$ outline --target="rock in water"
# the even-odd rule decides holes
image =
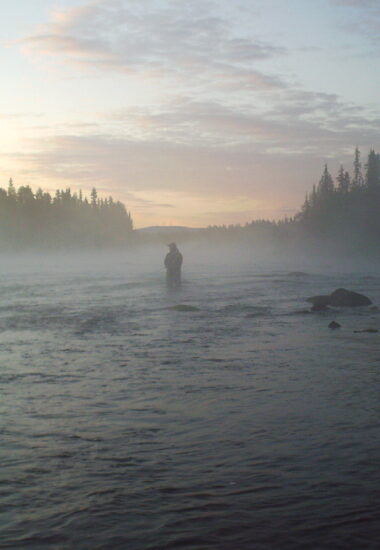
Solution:
[[[334,321],[333,321],[327,326],[331,329],[334,329],[341,328],[341,325],[338,323]]]
[[[378,333],[379,331],[378,329],[368,328],[369,329],[358,330],[354,330],[354,333]]]
[[[339,288],[332,293],[329,298],[329,305],[333,306],[348,307],[352,307],[370,305],[372,304],[371,300],[367,297],[361,294],[341,288]]]
[[[311,309],[312,312],[322,311],[326,311],[329,310],[328,306],[323,304],[315,304],[317,305],[313,305]]]
[[[364,295],[341,288],[340,288],[328,295],[319,295],[310,297],[305,300],[313,304],[313,311],[325,310],[327,306],[344,307],[352,307],[370,305],[372,304],[371,300]]]
[[[313,296],[306,299],[306,301],[312,303],[314,311],[315,310],[326,309],[329,303],[329,300],[330,296],[326,295],[316,295],[318,296]]]

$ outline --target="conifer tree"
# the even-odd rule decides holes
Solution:
[[[328,170],[327,165],[326,163],[324,169],[324,170],[318,185],[318,193],[321,198],[325,199],[332,195],[334,191],[334,185],[332,177]]]
[[[368,160],[366,166],[366,184],[367,188],[372,190],[380,188],[380,174],[379,157],[372,148],[368,156]]]
[[[360,152],[357,146],[355,149],[354,164],[353,162],[354,167],[354,171],[352,181],[352,188],[355,189],[362,187],[364,182],[361,169],[362,167],[360,159]]]
[[[94,209],[97,205],[97,192],[95,188],[92,188],[91,195],[91,204]]]
[[[8,190],[8,197],[15,200],[16,198],[16,191],[15,187],[13,183],[13,179],[11,178],[9,179]]]
[[[338,192],[341,194],[345,195],[347,194],[349,190],[350,180],[348,172],[345,171],[342,165],[341,164],[337,178],[338,188]]]

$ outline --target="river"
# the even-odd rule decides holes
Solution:
[[[0,271],[0,389],[1,393],[0,548],[14,549],[257,550],[378,548],[380,537],[380,427],[379,422],[380,334],[355,331],[380,328],[380,315],[376,308],[334,309],[327,312],[309,313],[305,297],[344,287],[364,293],[380,305],[379,268],[309,264],[283,259],[213,253],[197,256],[195,249],[184,247],[183,287],[176,291],[166,290],[161,259],[167,250],[114,253],[14,257],[4,259]],[[340,330],[327,328],[332,319],[340,323]]]

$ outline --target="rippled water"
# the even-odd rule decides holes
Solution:
[[[160,257],[147,257],[147,253],[78,258],[29,258],[4,262],[0,273],[1,509],[0,548],[37,549],[232,549],[302,549],[379,548],[380,532],[379,416],[380,334],[353,331],[380,327],[380,313],[368,308],[305,314],[305,296],[331,291],[342,286],[364,293],[380,305],[380,281],[376,272],[313,268],[304,275],[289,273],[294,265],[248,258],[235,263],[214,257],[200,259],[185,249],[184,285],[177,293],[165,289]],[[198,310],[178,311],[172,307],[182,303]],[[334,319],[343,327],[334,331],[327,326]]]

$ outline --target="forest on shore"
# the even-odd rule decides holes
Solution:
[[[39,189],[34,193],[30,186],[15,187],[11,178],[7,189],[0,188],[0,246],[4,249],[14,250],[25,249],[53,249],[65,247],[93,247],[125,245],[129,242],[133,233],[133,222],[130,214],[121,201],[114,201],[112,197],[104,198],[98,198],[97,191],[93,188],[89,199],[80,192],[72,193],[70,189],[56,191],[53,197],[48,193]]]
[[[313,186],[311,192],[307,194],[301,211],[295,216],[294,223],[299,224],[303,231],[316,237],[341,239],[352,238],[358,243],[372,243],[377,245],[380,237],[380,155],[372,149],[369,153],[363,170],[359,151],[356,147],[354,157],[352,175],[341,166],[334,182],[326,164],[318,184]]]
[[[56,191],[54,196],[39,189],[34,193],[29,186],[21,186],[17,190],[11,179],[7,189],[0,188],[0,245],[3,249],[42,248],[123,246],[128,244],[159,243],[195,241],[219,244],[238,243],[267,246],[277,249],[310,249],[315,246],[344,252],[378,254],[380,237],[380,155],[372,149],[369,153],[366,162],[362,164],[360,150],[355,148],[351,173],[341,166],[334,179],[326,163],[318,183],[307,194],[300,211],[293,217],[277,221],[257,220],[241,225],[211,226],[199,229],[181,228],[154,228],[148,231],[134,230],[132,218],[124,204],[109,197],[100,199],[94,187],[88,200],[81,192],[73,194],[70,189]]]
[[[322,246],[330,250],[371,252],[378,251],[380,236],[380,155],[373,150],[369,152],[366,162],[362,165],[360,150],[355,148],[351,173],[341,166],[334,180],[326,163],[318,183],[314,185],[307,195],[299,212],[293,217],[274,222],[265,220],[256,220],[241,226],[234,225],[218,227],[210,227],[205,230],[209,236],[217,240],[221,237],[225,240],[243,239],[247,241],[255,240],[264,244],[269,243],[285,247],[290,246],[306,249],[310,246]]]
[[[165,231],[162,235],[149,235],[145,238],[168,243],[168,239],[180,242],[195,240],[216,243],[237,243],[267,247],[275,251],[284,250],[302,250],[313,253],[319,249],[331,252],[379,254],[380,228],[380,155],[373,150],[369,152],[366,162],[362,164],[360,151],[357,147],[354,153],[351,173],[342,166],[334,178],[329,171],[326,163],[323,169],[321,177],[308,193],[300,210],[295,216],[277,221],[263,220],[255,220],[244,225],[234,225],[210,226],[206,228],[192,231],[173,228],[172,232]]]

